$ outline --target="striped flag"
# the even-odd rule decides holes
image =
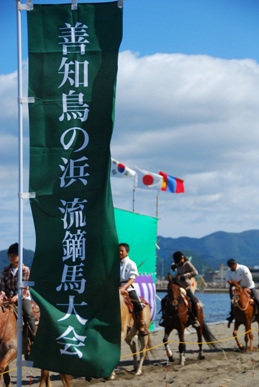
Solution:
[[[182,180],[176,177],[171,176],[165,173],[160,171],[159,174],[160,176],[161,174],[162,178],[161,190],[166,192],[175,193],[184,193],[184,180]]]
[[[156,313],[156,289],[155,284],[153,280],[152,275],[144,275],[142,274],[137,277],[136,277],[134,282],[134,286],[138,295],[142,297],[149,303],[151,310],[151,321],[153,321],[155,317]]]

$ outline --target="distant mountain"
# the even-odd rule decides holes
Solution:
[[[227,260],[230,258],[234,258],[240,263],[253,267],[254,266],[259,265],[259,230],[252,230],[239,233],[231,233],[219,231],[204,237],[200,238],[178,237],[180,238],[165,238],[161,236],[158,236],[158,244],[161,250],[157,250],[157,266],[158,278],[171,268],[168,263],[173,261],[172,256],[173,253],[178,250],[182,251],[186,256],[192,256],[192,261],[200,273],[204,272],[208,270],[214,269],[218,270],[220,263],[226,265]]]
[[[160,236],[157,237],[159,249],[157,249],[157,274],[158,278],[165,276],[169,272],[171,264],[173,260],[172,255],[175,251],[180,250],[187,256],[191,256],[194,264],[200,273],[204,273],[208,271],[218,270],[220,264],[226,265],[228,258],[235,258],[238,262],[251,267],[259,266],[259,230],[251,230],[238,233],[231,233],[219,231],[204,237],[200,238],[181,237],[177,238],[167,238]],[[27,266],[31,267],[34,255],[34,251],[30,250],[24,249],[23,254],[24,262]],[[4,266],[7,266],[9,263],[7,255],[7,250],[0,251],[0,274]]]

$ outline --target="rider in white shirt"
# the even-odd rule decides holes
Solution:
[[[255,287],[255,284],[253,280],[252,275],[248,267],[247,266],[238,264],[234,259],[230,259],[226,262],[229,267],[229,268],[226,273],[226,281],[230,284],[230,282],[233,281],[241,281],[240,284],[242,287],[249,288],[251,292],[251,295],[254,300],[257,307],[258,312],[259,310],[259,299],[257,291]],[[229,321],[228,326],[229,327],[234,318],[233,311],[233,305],[231,301],[231,309],[229,317],[226,319]],[[229,293],[230,295],[231,300],[232,298],[232,292],[231,285],[230,286]]]
[[[148,331],[146,329],[144,322],[143,307],[135,289],[133,284],[136,277],[139,275],[136,263],[129,258],[128,253],[130,248],[127,243],[119,243],[120,263],[120,293],[123,295],[125,291],[129,293],[129,296],[132,301],[133,306],[135,314],[138,317],[137,320],[139,326],[140,334],[144,336],[148,335]]]

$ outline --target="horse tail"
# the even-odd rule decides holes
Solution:
[[[218,349],[219,347],[217,343],[218,341],[212,333],[209,328],[206,324],[207,323],[203,323],[202,328],[202,333],[208,345],[211,349]]]

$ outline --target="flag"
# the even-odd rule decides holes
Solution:
[[[143,274],[136,277],[136,278],[134,282],[134,287],[138,295],[145,299],[149,304],[150,305],[151,313],[151,321],[153,321],[156,315],[156,289],[154,281],[152,277],[152,275]]]
[[[161,185],[162,177],[159,175],[145,170],[141,170],[137,168],[134,169],[136,169],[135,182],[135,187],[139,188],[150,189],[160,189]]]
[[[163,191],[174,193],[184,193],[184,180],[171,176],[165,173],[160,171],[159,174],[160,175],[162,176],[162,180],[161,189]]]
[[[124,164],[112,158],[111,159],[111,169],[110,173],[111,177],[129,177],[131,178],[135,176],[136,172],[133,170],[129,168]]]
[[[36,247],[30,278],[34,283],[31,295],[40,308],[41,319],[30,357],[35,367],[65,374],[98,378],[109,376],[119,361],[121,328],[118,286],[119,282],[119,265],[118,242],[110,184],[110,141],[113,129],[119,46],[122,38],[122,11],[115,1],[95,4],[78,4],[77,10],[71,10],[71,4],[36,4],[28,14],[29,87],[28,96],[36,99],[29,107],[30,137],[30,165],[29,192],[35,192],[35,198],[30,199],[36,235]]]

